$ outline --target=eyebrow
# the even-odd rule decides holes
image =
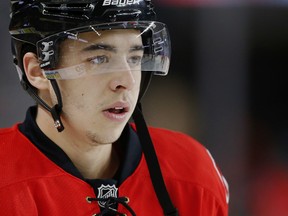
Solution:
[[[91,45],[90,45],[82,49],[81,51],[87,51],[104,50],[113,52],[117,52],[117,48],[114,46],[106,44],[93,44]],[[144,49],[143,45],[136,45],[132,46],[129,50],[129,52],[140,51],[144,50]]]
[[[142,45],[135,45],[131,47],[129,51],[129,52],[138,51],[143,51],[144,50],[144,46]]]
[[[104,50],[116,52],[116,48],[114,46],[106,44],[93,44],[91,45],[90,45],[82,49],[82,51],[89,51],[100,50]]]

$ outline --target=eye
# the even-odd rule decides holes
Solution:
[[[104,55],[100,55],[102,56],[98,56],[92,57],[86,60],[89,62],[93,64],[97,64],[100,65],[98,64],[108,63],[109,61],[108,57]]]
[[[136,66],[140,64],[142,59],[142,56],[133,56],[129,58],[127,62],[130,64],[128,65],[135,66]]]

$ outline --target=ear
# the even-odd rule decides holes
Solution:
[[[34,53],[30,52],[29,52],[25,54],[23,58],[23,64],[26,76],[30,83],[36,88],[40,90],[45,90],[49,89],[49,80],[43,75],[42,70],[40,67],[39,62],[36,55]]]

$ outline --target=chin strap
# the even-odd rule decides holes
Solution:
[[[55,106],[51,107],[44,101],[42,100],[29,84],[22,79],[20,80],[21,84],[24,90],[27,91],[32,98],[45,109],[49,112],[50,112],[54,121],[54,125],[58,132],[62,132],[64,129],[64,127],[60,117],[60,115],[62,111],[62,100],[59,88],[57,84],[56,80],[50,80],[52,86],[56,95],[58,103]]]
[[[150,136],[146,123],[141,110],[141,105],[142,104],[138,103],[133,114],[133,118],[136,125],[137,131],[143,151],[148,167],[154,189],[158,198],[160,204],[164,212],[164,216],[178,216],[178,210],[174,206],[171,200],[167,190],[165,184],[162,174],[157,156]]]
[[[56,81],[56,80],[52,79],[54,80],[50,80],[52,86],[57,98],[58,104],[57,104],[53,107],[52,107],[50,112],[51,112],[54,121],[54,125],[58,132],[62,132],[64,129],[64,127],[60,117],[60,113],[61,115],[63,105],[60,90]]]

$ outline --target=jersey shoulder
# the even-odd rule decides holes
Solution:
[[[165,157],[163,158],[175,159],[175,162],[180,165],[185,165],[181,163],[190,162],[188,168],[193,166],[193,170],[198,167],[209,166],[211,165],[211,160],[207,152],[208,150],[202,144],[192,137],[188,135],[181,132],[169,130],[161,128],[157,128],[149,127],[149,131],[155,147],[160,158]]]
[[[0,177],[0,188],[17,183],[18,182],[29,181],[36,178],[42,177],[49,176],[61,175],[62,171],[34,146],[18,129],[18,125],[14,125],[14,126],[10,128],[0,129],[0,168],[1,172]]]
[[[228,203],[229,198],[228,185],[211,154],[207,148],[192,137],[183,133],[166,129],[149,127],[149,129],[161,167],[163,174],[167,178],[176,180],[179,182],[185,183],[185,185],[192,185],[202,190],[206,190],[207,193],[210,193],[223,203]]]

